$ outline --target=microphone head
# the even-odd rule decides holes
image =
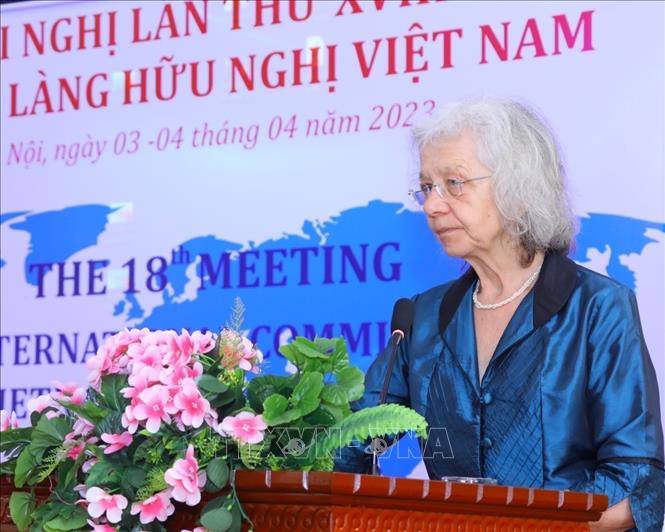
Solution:
[[[405,298],[400,298],[394,305],[391,323],[391,335],[397,334],[401,334],[402,337],[408,333],[413,323],[415,312],[415,306],[412,300]]]

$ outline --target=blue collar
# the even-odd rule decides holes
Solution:
[[[571,296],[575,286],[577,265],[562,252],[547,252],[543,264],[540,274],[534,287],[533,316],[533,324],[534,328],[540,327],[561,310]],[[456,312],[465,294],[477,279],[474,269],[470,269],[454,282],[444,296],[440,306],[439,319],[439,332],[442,336]]]

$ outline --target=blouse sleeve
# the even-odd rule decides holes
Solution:
[[[587,411],[596,449],[597,465],[593,477],[576,485],[572,489],[589,492],[598,492],[608,494],[610,507],[630,496],[630,507],[638,530],[661,530],[665,497],[663,466],[663,438],[656,375],[643,336],[635,296],[629,288],[612,286],[612,290],[606,290],[598,294],[589,318]]]

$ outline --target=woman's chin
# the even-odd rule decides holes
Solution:
[[[465,256],[468,252],[468,246],[463,243],[460,238],[455,238],[454,234],[447,234],[441,235],[437,233],[436,235],[437,239],[441,244],[445,252],[448,256],[455,257],[461,257]]]

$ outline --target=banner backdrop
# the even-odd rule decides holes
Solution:
[[[245,327],[265,354],[267,372],[289,371],[276,349],[295,335],[345,335],[355,364],[365,370],[386,342],[393,301],[459,276],[463,263],[447,257],[429,233],[422,213],[406,197],[417,167],[409,127],[447,101],[486,96],[517,98],[541,111],[558,135],[566,160],[569,183],[582,226],[573,259],[636,290],[646,337],[662,388],[665,384],[663,332],[665,277],[663,2],[463,2],[415,0],[243,1],[220,2],[37,2],[3,7],[0,40],[2,138],[0,143],[1,183],[1,405],[25,420],[28,399],[51,389],[52,380],[85,381],[85,363],[107,335],[126,327],[217,329],[227,321],[235,296],[246,305]]]

